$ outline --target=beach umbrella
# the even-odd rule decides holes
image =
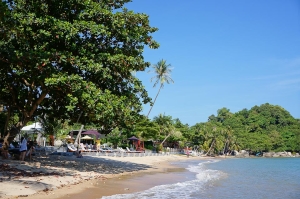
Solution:
[[[86,135],[80,139],[84,140],[93,140],[93,138],[87,135]]]
[[[131,136],[133,137],[128,138],[128,140],[136,141],[140,140],[134,136]]]
[[[140,141],[139,140],[137,137],[133,136],[127,139],[133,142],[132,143],[135,147],[136,149],[136,142]]]
[[[89,143],[90,144],[92,142],[93,138],[87,135],[84,136],[80,139],[83,140],[84,143]]]

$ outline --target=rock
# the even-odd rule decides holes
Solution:
[[[55,140],[54,142],[54,146],[60,146],[64,143],[60,140]]]
[[[263,155],[263,157],[272,157],[272,154],[269,152],[264,152]]]
[[[239,152],[235,150],[233,151],[233,155],[239,155]]]
[[[247,153],[249,153],[245,150],[241,150],[240,153],[244,154]]]

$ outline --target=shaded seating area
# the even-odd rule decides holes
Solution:
[[[89,144],[91,145],[86,144],[86,145],[82,143],[81,142],[79,146],[80,151],[85,152],[97,152],[97,148],[96,150],[95,145]]]
[[[131,151],[138,152],[145,152],[144,143],[144,141],[142,141],[136,137],[134,136],[131,137],[127,139],[133,142],[132,143],[134,147],[135,150],[129,150],[127,149],[128,152],[133,152]]]
[[[119,150],[116,150],[110,147],[100,147],[100,152],[111,153],[115,152],[119,152]]]
[[[96,130],[82,130],[82,131],[79,135],[79,131],[77,130],[73,130],[69,132],[69,136],[67,138],[69,145],[74,146],[75,143],[76,147],[78,143],[78,150],[82,152],[98,152],[100,149],[100,145],[99,147],[97,146],[101,144],[100,143],[100,137],[105,137]],[[74,149],[69,146],[67,151],[74,152]],[[77,151],[77,146],[76,149],[75,151]]]
[[[99,140],[101,136],[103,137],[98,131],[94,130],[88,130],[82,133],[82,135],[84,135],[81,139],[81,141],[84,143],[81,143],[82,152],[96,152],[100,150],[98,146],[97,148],[98,143],[97,141],[98,139],[100,145],[100,140]],[[93,138],[89,136],[93,136],[95,138]]]
[[[85,147],[87,146],[82,143],[80,143],[79,146],[78,150],[82,152],[97,152],[97,150],[93,148],[94,146],[95,145],[89,146],[91,145],[87,145],[90,147]],[[77,152],[77,148],[72,144],[67,144],[68,153],[69,152]]]

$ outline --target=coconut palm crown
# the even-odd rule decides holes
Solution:
[[[159,83],[160,83],[160,87],[152,105],[147,115],[147,117],[148,117],[154,105],[159,94],[161,89],[163,88],[165,83],[174,83],[173,79],[171,77],[172,68],[171,67],[170,69],[171,65],[166,63],[166,60],[163,59],[158,62],[158,63],[153,65],[152,67],[154,71],[151,71],[155,73],[155,76],[151,78],[151,83],[154,79],[155,81],[153,88],[154,87]]]

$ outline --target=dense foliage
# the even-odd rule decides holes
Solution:
[[[150,103],[150,99],[140,80],[133,75],[132,71],[144,71],[151,64],[143,60],[143,47],[158,48],[158,43],[153,40],[151,34],[155,32],[158,28],[151,27],[147,15],[127,10],[124,5],[131,0],[105,0],[101,1],[93,0],[51,0],[47,1],[41,0],[30,1],[22,0],[1,0],[0,5],[0,111],[0,133],[12,138],[27,123],[38,118],[42,120],[47,134],[54,134],[58,137],[63,137],[71,129],[75,127],[69,124],[84,124],[88,127],[100,129],[103,133],[110,133],[106,139],[115,145],[122,143],[130,136],[135,135],[145,140],[149,140],[172,147],[178,147],[191,146],[203,151],[207,154],[222,154],[243,149],[254,152],[265,151],[300,151],[300,120],[294,119],[283,107],[266,104],[232,113],[226,108],[219,109],[216,115],[209,116],[208,122],[192,125],[182,124],[180,120],[161,114],[151,119],[140,115],[143,104]],[[154,86],[160,82],[160,87],[154,101],[154,103],[164,83],[174,82],[170,77],[171,69],[164,59],[153,66],[156,74]]]
[[[300,151],[300,121],[294,118],[285,110],[282,107],[271,105],[267,103],[260,106],[255,106],[249,110],[244,109],[236,113],[231,113],[229,109],[225,108],[219,109],[216,116],[214,115],[209,116],[208,122],[202,123],[198,123],[190,127],[181,123],[179,119],[173,119],[169,116],[160,115],[151,120],[143,120],[142,122],[138,123],[136,129],[142,133],[141,136],[147,135],[144,137],[148,139],[150,137],[155,140],[163,141],[170,132],[170,128],[165,128],[171,123],[177,130],[181,132],[181,136],[175,138],[171,136],[166,140],[169,142],[180,141],[182,146],[187,146],[194,147],[205,152],[207,154],[224,154],[232,152],[234,150],[247,150],[253,153],[264,151],[289,151],[293,152]]]
[[[68,119],[73,122],[78,122],[82,123],[93,122],[109,132],[116,127],[130,129],[139,118],[143,103],[149,103],[150,99],[140,80],[133,75],[132,71],[143,71],[151,64],[144,61],[142,54],[145,46],[152,48],[158,48],[158,43],[153,40],[151,34],[158,28],[150,27],[147,15],[127,10],[124,5],[131,0],[105,0],[101,1],[91,0],[51,0],[47,1],[41,0],[30,1],[22,0],[1,0],[0,5],[0,83],[1,87],[0,94],[0,104],[4,104],[4,109],[9,113],[7,119],[17,113],[19,120],[13,124],[19,129],[36,116],[46,117],[50,120],[61,119]],[[15,134],[17,130],[9,132]],[[6,125],[5,130],[9,129]]]

